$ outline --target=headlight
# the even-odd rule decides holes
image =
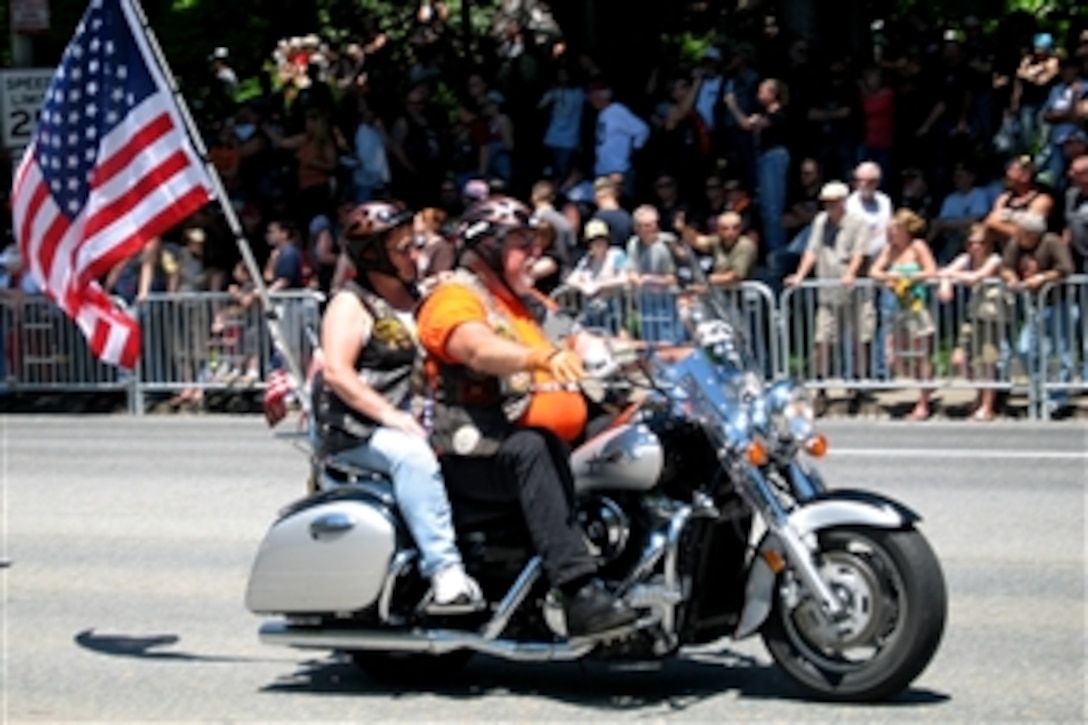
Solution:
[[[791,381],[783,381],[773,385],[763,394],[771,432],[777,440],[802,445],[814,437],[814,421],[815,417],[812,399],[808,389]]]

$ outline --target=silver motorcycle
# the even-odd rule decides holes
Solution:
[[[919,516],[906,506],[870,491],[828,488],[811,462],[826,451],[828,441],[815,429],[812,402],[806,388],[791,381],[763,382],[727,314],[702,310],[688,315],[689,343],[668,349],[649,349],[622,365],[613,360],[604,366],[610,398],[624,406],[611,424],[572,453],[580,520],[605,582],[641,616],[627,629],[604,638],[568,638],[561,605],[550,592],[517,510],[459,527],[458,537],[467,570],[480,582],[490,605],[483,611],[457,616],[435,616],[426,612],[428,585],[416,571],[417,551],[399,515],[389,483],[379,476],[326,461],[316,461],[317,490],[283,510],[262,541],[248,583],[246,606],[254,613],[271,617],[259,629],[264,643],[345,652],[372,675],[387,678],[449,672],[477,653],[518,661],[650,660],[683,655],[690,648],[759,634],[779,667],[809,695],[829,700],[872,701],[892,697],[908,686],[930,662],[941,640],[947,611],[946,589],[939,561],[918,528]]]

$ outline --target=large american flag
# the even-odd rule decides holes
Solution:
[[[91,0],[49,87],[33,139],[17,169],[12,195],[14,227],[24,261],[43,289],[81,327],[94,353],[104,361],[133,368],[140,352],[140,333],[137,321],[116,307],[99,283],[112,267],[140,251],[149,240],[173,227],[210,200],[213,186],[189,139],[173,96],[154,57],[131,0]]]

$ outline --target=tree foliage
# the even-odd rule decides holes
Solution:
[[[1021,13],[1027,20],[1063,35],[1078,31],[1088,23],[1088,3],[1077,0],[837,0],[834,14],[822,0],[691,0],[665,3],[658,0],[552,0],[548,5],[573,51],[589,50],[620,84],[651,67],[664,48],[678,48],[694,57],[708,42],[721,42],[757,29],[767,14],[778,15],[785,29],[816,34],[809,40],[861,44],[871,20],[893,14],[916,14],[934,25],[953,25],[972,13],[992,27],[1011,13]],[[410,28],[419,0],[144,0],[144,7],[172,68],[189,87],[205,79],[207,55],[217,46],[229,47],[235,68],[243,77],[259,73],[279,38],[314,32],[336,42],[360,33],[366,19],[373,17],[399,47]],[[35,64],[46,66],[56,63],[86,5],[86,0],[51,0],[52,31],[35,39]],[[459,37],[484,38],[503,8],[529,4],[495,0],[448,0],[450,24]],[[798,29],[789,27],[797,9],[807,7],[815,27]],[[469,2],[471,33],[465,34],[461,25],[461,2]],[[7,2],[0,4],[0,30],[9,36]],[[4,59],[11,63],[10,47]]]

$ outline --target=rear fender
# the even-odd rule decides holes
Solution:
[[[822,530],[842,526],[865,526],[874,528],[895,529],[911,527],[921,518],[918,514],[901,503],[868,491],[844,489],[824,492],[788,515],[787,522],[803,538]],[[763,555],[770,549],[782,555],[782,547],[777,536],[769,532],[763,538],[751,566],[746,586],[744,609],[734,635],[737,640],[748,637],[757,631],[770,612],[776,576]]]

